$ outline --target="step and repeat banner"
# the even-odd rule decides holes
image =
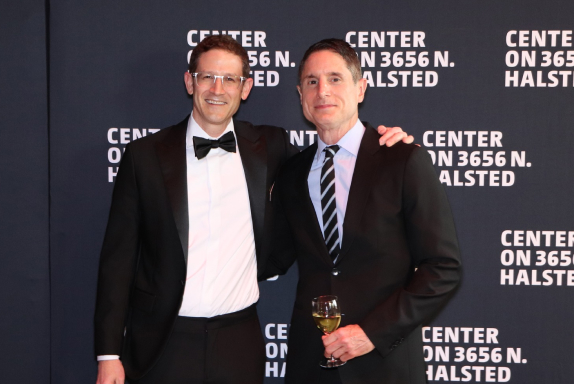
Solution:
[[[302,116],[296,85],[298,64],[308,45],[327,37],[343,38],[355,48],[369,86],[359,117],[374,125],[401,126],[428,150],[451,203],[463,256],[464,276],[459,290],[445,309],[422,330],[428,383],[483,382],[524,384],[571,383],[574,372],[574,220],[574,3],[570,1],[350,1],[346,0],[270,2],[260,1],[84,1],[50,1],[49,66],[50,95],[51,255],[51,379],[54,384],[95,382],[92,329],[98,261],[115,177],[126,144],[183,120],[193,106],[182,82],[191,51],[206,35],[229,34],[243,45],[249,54],[254,88],[237,115],[239,119],[285,127],[293,144],[303,149],[316,140],[316,131]],[[290,315],[297,276],[293,269],[287,276],[261,283],[260,313],[267,354],[266,383],[282,383],[285,372]]]

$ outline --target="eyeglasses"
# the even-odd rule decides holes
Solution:
[[[214,85],[218,78],[220,78],[222,83],[223,88],[227,90],[239,89],[241,85],[247,78],[245,77],[233,75],[215,75],[211,73],[207,72],[198,72],[190,74],[195,78],[195,85],[203,87],[210,87]]]

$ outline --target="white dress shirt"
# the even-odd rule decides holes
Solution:
[[[357,157],[361,141],[365,131],[365,127],[358,119],[355,124],[336,144],[340,146],[339,150],[333,158],[335,173],[335,196],[340,246],[342,245],[343,233],[343,226],[348,198]],[[322,213],[320,180],[322,167],[325,159],[324,149],[328,146],[318,136],[318,148],[311,167],[308,178],[308,184],[309,192],[322,233],[324,231]]]
[[[193,136],[212,139],[195,121],[192,114],[189,120],[186,138],[186,144],[189,228],[187,278],[182,304],[179,312],[179,316],[200,317],[210,317],[235,312],[250,306],[258,300],[259,296],[254,236],[249,197],[244,171],[238,148],[236,153],[228,152],[220,148],[211,149],[205,158],[198,160],[193,147]],[[222,134],[235,130],[232,119]]]

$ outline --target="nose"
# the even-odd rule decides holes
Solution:
[[[212,93],[217,94],[224,94],[223,79],[222,77],[217,77],[214,82],[211,88]]]
[[[320,79],[318,83],[318,94],[321,98],[330,94],[330,87],[327,81]]]

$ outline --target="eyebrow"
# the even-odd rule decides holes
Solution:
[[[335,71],[327,73],[327,76],[334,76],[343,77],[343,74],[339,72],[333,72]],[[320,77],[314,74],[308,74],[308,75],[303,78],[305,79],[312,78],[316,78]]]
[[[196,71],[196,73],[206,73],[217,76],[237,76],[241,77],[244,75],[238,75],[231,73],[227,73],[219,74],[214,71],[204,70],[202,71]],[[220,71],[219,73],[221,73]]]

